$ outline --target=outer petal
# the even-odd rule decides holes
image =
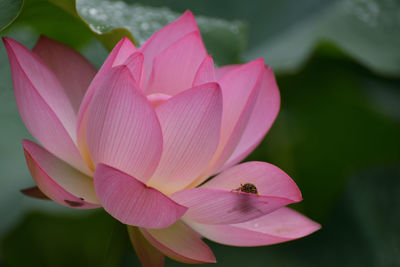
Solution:
[[[189,208],[184,217],[185,219],[189,219],[200,223],[211,224],[230,224],[244,222],[267,214],[284,206],[299,201],[280,197],[279,194],[275,195],[261,195],[239,192],[210,188],[193,188],[177,192],[170,197],[180,204]]]
[[[256,99],[258,95],[260,82],[261,82],[263,66],[263,60],[259,59],[249,63],[229,73],[229,75],[225,75],[219,82],[222,89],[224,100],[224,106],[221,133],[219,148],[221,152],[220,158],[216,161],[225,161],[226,155],[230,154],[236,146],[248,122],[250,115],[253,110]]]
[[[280,94],[272,70],[269,66],[266,66],[263,75],[263,79],[257,101],[251,115],[245,130],[235,150],[223,168],[226,168],[233,165],[242,160],[254,150],[263,139],[265,135],[269,130],[278,114],[280,106]]]
[[[208,83],[191,89],[184,92],[171,98],[159,106],[156,111],[162,127],[164,142],[163,153],[159,165],[148,184],[158,188],[168,194],[183,188],[190,183],[198,176],[210,160],[218,144],[220,128],[222,108],[222,98],[221,91],[217,83]]]
[[[175,222],[186,212],[187,208],[178,204],[160,192],[153,188],[147,186],[143,183],[133,177],[107,165],[99,164],[96,169],[94,180],[96,192],[105,210],[118,220],[125,224],[149,228],[162,228],[167,227]]]
[[[117,66],[124,64],[129,57],[135,52],[136,52],[136,48],[128,38],[123,38],[114,48],[109,55],[96,75],[92,81],[82,101],[81,105],[79,109],[77,123],[77,133],[78,143],[81,153],[83,154],[86,161],[90,166],[92,163],[88,152],[86,140],[86,122],[87,110],[92,99],[99,85],[105,77],[112,67]]]
[[[142,264],[142,266],[147,267],[147,266],[152,267],[163,267],[164,265],[165,257],[160,251],[150,244],[137,227],[129,226],[129,224],[127,228],[128,230],[129,236],[136,253]]]
[[[216,261],[211,249],[202,241],[198,234],[181,221],[179,221],[169,227],[164,229],[141,229],[143,234],[152,245],[174,260],[186,263],[215,263]]]
[[[144,70],[146,77],[150,77],[151,72],[154,58],[169,46],[189,33],[195,31],[199,32],[199,30],[194,17],[190,11],[186,11],[183,15],[173,22],[167,25],[158,31],[149,38],[143,46],[141,46],[139,50],[144,53]]]
[[[126,66],[120,66],[112,69],[107,75],[95,95],[88,110],[87,119],[87,139],[88,147],[93,161],[95,165],[101,162],[119,169],[131,175],[144,182],[152,175],[160,159],[162,148],[162,137],[161,128],[153,108],[146,98],[138,89],[136,84],[132,77],[130,72]]]
[[[62,87],[56,77],[40,59],[38,56],[16,41],[10,38],[4,38],[4,43],[8,53],[10,62],[17,101],[20,99],[20,94],[29,93],[25,91],[34,91],[52,110],[57,116],[71,136],[75,136],[74,132],[76,119],[73,109]]]
[[[199,32],[198,31],[194,31],[181,39],[166,49],[154,59],[152,71],[146,91],[146,94],[157,93],[162,93],[172,95],[174,95],[182,91],[192,87],[193,81],[200,64],[207,55],[206,51]]]
[[[264,216],[244,223],[228,225],[211,225],[195,223],[191,221],[187,221],[189,225],[203,236],[215,242],[227,245],[248,247],[246,246],[261,246],[274,244],[292,240],[306,236],[320,229],[320,225],[295,211],[285,207]]]
[[[15,96],[17,105],[22,118],[26,126],[32,135],[47,149],[56,156],[66,161],[77,168],[88,174],[91,173],[82,158],[75,144],[75,128],[76,118],[72,107],[63,89],[55,76],[41,60],[38,56],[17,42],[8,38],[4,38],[4,42],[9,56],[13,78]]]
[[[51,199],[60,204],[69,207],[81,209],[99,208],[97,197],[94,189],[93,180],[87,176],[73,168],[44,149],[29,140],[24,140],[23,143],[25,155],[30,172],[37,185],[42,192]]]
[[[247,162],[235,166],[221,173],[202,186],[202,188],[217,188],[229,190],[235,189],[246,183],[253,183],[257,188],[259,194],[269,196],[277,196],[290,199],[294,202],[297,202],[302,200],[301,192],[293,180],[279,168],[271,164],[263,162]]]
[[[89,61],[88,61],[81,55],[71,48],[44,36],[41,36],[38,41],[33,50],[51,69],[55,74],[63,87],[76,113],[78,112],[81,101],[97,71]]]
[[[204,83],[211,82],[216,82],[215,70],[214,66],[214,62],[211,55],[210,55],[206,57],[205,57],[202,62],[199,68],[198,69],[193,82],[193,86],[196,86]]]
[[[221,135],[218,147],[210,165],[204,173],[191,186],[195,186],[201,183],[223,166],[223,165],[230,157],[238,143],[246,127],[256,102],[259,92],[264,66],[263,59],[258,59],[236,69],[223,76],[218,82],[221,86],[223,95],[223,110],[221,131]]]

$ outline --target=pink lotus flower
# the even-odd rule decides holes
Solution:
[[[38,188],[27,190],[31,194],[44,195],[62,205],[79,209],[103,208],[122,223],[127,224],[131,239],[138,256],[145,266],[163,266],[165,255],[182,262],[193,263],[216,262],[213,253],[203,241],[202,237],[224,244],[236,246],[256,246],[273,244],[302,237],[320,229],[319,225],[293,210],[284,206],[303,200],[300,191],[290,177],[277,167],[263,162],[250,162],[234,165],[242,160],[257,146],[271,126],[279,110],[280,98],[272,70],[259,58],[247,64],[227,66],[215,69],[213,61],[206,51],[193,15],[188,11],[178,19],[160,30],[138,49],[126,38],[121,40],[112,51],[98,72],[83,57],[71,49],[42,36],[32,51],[10,38],[3,38],[10,61],[17,105],[25,125],[40,145],[25,139],[23,145],[28,166]],[[245,183],[251,183],[252,192],[243,192]],[[205,182],[214,173],[218,176]]]

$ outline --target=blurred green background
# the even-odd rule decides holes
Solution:
[[[0,35],[12,37],[31,48],[41,33],[71,46],[83,53],[97,68],[101,65],[111,47],[123,36],[128,36],[139,45],[156,30],[174,19],[186,9],[192,10],[196,16],[207,47],[219,65],[245,62],[262,56],[275,70],[282,97],[281,111],[274,125],[264,141],[248,159],[271,162],[286,171],[296,182],[302,190],[304,202],[292,206],[323,225],[321,230],[303,239],[268,247],[242,248],[223,246],[209,242],[221,266],[400,266],[400,2],[396,0],[286,0],[276,1],[254,0],[250,1],[228,0],[181,1],[167,0],[116,1],[92,0],[0,0]],[[24,197],[18,190],[34,185],[25,163],[21,142],[22,138],[30,138],[18,114],[13,96],[10,69],[4,46],[0,44],[0,266],[140,266],[127,237],[126,229],[103,211],[78,211],[65,208],[54,203]],[[165,266],[181,266],[181,264],[168,260]]]

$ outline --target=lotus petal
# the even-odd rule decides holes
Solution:
[[[56,75],[71,103],[74,109],[75,113],[78,113],[79,107],[88,88],[97,71],[91,63],[73,49],[65,45],[44,36],[41,36],[32,51],[37,54]]]
[[[301,214],[291,209],[285,207],[253,220],[238,224],[224,225],[201,224],[190,221],[186,221],[189,225],[203,236],[208,239],[221,244],[246,247],[253,246],[262,246],[276,244],[300,238],[308,235],[320,229],[320,225]]]
[[[149,228],[164,228],[169,226],[178,220],[186,212],[187,208],[178,204],[157,190],[147,186],[139,180],[112,167],[102,164],[97,165],[94,180],[96,192],[102,205],[107,212],[120,221],[125,224]]]
[[[161,124],[164,141],[163,151],[160,162],[153,176],[148,184],[155,187],[168,194],[183,188],[194,180],[202,171],[209,162],[214,153],[218,143],[222,109],[222,97],[220,87],[215,83],[208,83],[188,90],[171,98],[159,106],[156,111]]]
[[[127,225],[128,231],[131,242],[139,259],[143,266],[160,267],[164,267],[165,257],[160,251],[150,244],[137,227]]]
[[[65,206],[80,209],[87,209],[96,208],[100,206],[94,189],[93,180],[89,177],[75,169],[63,161],[59,159],[38,145],[28,140],[24,140],[23,143],[26,160],[31,174],[41,192],[54,201]]]
[[[119,169],[145,182],[150,178],[158,164],[161,155],[162,147],[162,137],[161,128],[154,109],[150,103],[140,91],[127,66],[118,66],[109,71],[103,82],[94,96],[87,114],[87,143],[90,154],[94,164],[103,163]]]
[[[180,220],[169,227],[162,229],[145,229],[141,228],[141,231],[148,241],[166,255],[175,260],[186,263],[215,263],[216,261],[211,249],[201,240],[200,236]]]

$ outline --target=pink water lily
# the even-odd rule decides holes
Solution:
[[[271,126],[279,111],[280,97],[272,70],[260,58],[246,64],[215,68],[213,60],[204,47],[199,30],[192,13],[186,12],[180,18],[158,31],[138,50],[126,37],[118,43],[98,71],[78,53],[62,44],[42,36],[32,51],[11,38],[3,38],[9,56],[17,106],[27,128],[40,145],[28,140],[23,141],[27,164],[37,187],[26,190],[26,194],[38,197],[47,197],[62,205],[79,209],[103,208],[120,222],[126,224],[134,247],[144,266],[163,266],[165,255],[179,261],[189,263],[202,263],[215,262],[215,257],[209,247],[202,241],[202,237],[224,244],[238,246],[256,246],[273,244],[303,237],[319,229],[320,225],[285,206],[302,200],[301,193],[292,179],[276,166],[262,162],[239,163],[259,144]],[[242,192],[240,186],[249,182],[257,188],[257,194]]]

